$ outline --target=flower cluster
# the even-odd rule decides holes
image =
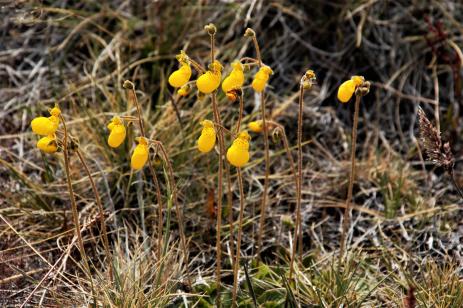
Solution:
[[[32,120],[31,125],[32,130],[35,134],[43,136],[36,144],[37,148],[46,153],[55,153],[58,149],[57,141],[56,136],[56,131],[58,130],[59,122],[59,117],[62,111],[56,106],[49,110],[50,116],[48,117],[37,117]]]
[[[221,80],[223,67],[221,63],[217,60],[209,65],[208,70],[204,71],[200,68],[198,64],[191,60],[183,50],[176,57],[179,62],[179,68],[170,74],[168,81],[171,86],[178,89],[177,94],[182,97],[186,96],[192,91],[189,82],[192,74],[191,63],[195,63],[194,67],[201,73],[196,82],[196,86],[200,94],[209,94],[217,90],[222,81],[222,90],[230,100],[236,99],[236,91],[242,88],[245,81],[245,66],[239,60],[235,60],[231,65],[232,69],[223,81]],[[269,66],[262,65],[256,73],[251,84],[253,89],[257,92],[262,92],[265,88],[268,82],[270,75],[274,73]]]

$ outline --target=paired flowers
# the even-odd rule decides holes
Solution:
[[[119,116],[115,116],[107,126],[110,132],[107,142],[110,147],[115,148],[119,147],[125,139],[126,135],[126,128],[123,121]],[[131,168],[135,170],[140,170],[146,163],[148,159],[149,153],[149,143],[147,139],[143,137],[138,137],[135,139],[138,143],[133,152],[131,158]]]
[[[236,167],[241,167],[245,165],[249,160],[250,156],[249,151],[249,142],[251,138],[247,132],[248,131],[244,131],[239,133],[237,137],[227,151],[226,157],[230,164]],[[209,120],[204,120],[200,123],[203,127],[200,137],[197,141],[197,147],[199,151],[203,153],[207,153],[211,151],[214,147],[216,142],[216,133],[213,122]]]
[[[56,138],[56,134],[55,134],[58,129],[59,123],[59,117],[62,111],[56,106],[49,110],[50,116],[48,117],[37,117],[32,120],[31,125],[32,130],[35,134],[45,136],[40,139],[39,140],[36,145],[40,150],[46,153],[55,153],[58,149]]]

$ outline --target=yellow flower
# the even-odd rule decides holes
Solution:
[[[264,89],[268,81],[269,77],[273,72],[270,67],[266,66],[262,66],[259,70],[254,76],[254,78],[252,82],[252,86],[255,91],[258,92],[262,92]]]
[[[125,139],[126,135],[126,129],[122,121],[119,117],[114,117],[111,121],[107,126],[110,131],[110,134],[108,138],[108,145],[111,147],[116,148],[120,146]]]
[[[172,73],[169,77],[168,81],[169,83],[172,87],[181,87],[186,84],[189,80],[191,76],[192,72],[191,68],[189,64],[185,62],[181,62],[183,63],[180,63],[180,68]]]
[[[48,135],[39,139],[36,145],[38,149],[39,148],[42,151],[49,154],[54,153],[57,151],[57,144],[56,139],[54,135]]]
[[[234,61],[232,64],[232,68],[233,68],[229,75],[223,80],[222,85],[222,90],[226,93],[227,93],[231,90],[237,89],[241,88],[244,82],[244,78],[243,65],[238,61]]]
[[[248,126],[251,131],[257,133],[259,133],[263,131],[263,124],[262,120],[257,120],[259,121],[254,121],[249,123]]]
[[[251,138],[247,132],[248,131],[242,131],[238,136],[233,142],[229,149],[228,148],[226,157],[230,164],[236,167],[241,167],[245,165],[249,160],[250,156],[249,151],[249,142]]]
[[[54,117],[59,118],[59,116],[61,113],[61,111],[58,106],[55,106],[55,107],[49,110],[50,115]]]
[[[190,66],[187,60],[187,57],[184,51],[180,51],[182,52],[176,57],[179,62],[180,66],[177,70],[172,73],[171,74],[168,79],[169,84],[173,87],[181,87],[187,83],[191,77],[192,71]]]
[[[203,128],[200,136],[197,142],[197,146],[199,151],[203,153],[207,153],[209,152],[214,148],[216,140],[216,133],[213,122],[209,120],[204,120],[200,123],[203,127]]]
[[[351,79],[344,82],[339,87],[337,96],[339,101],[343,103],[347,103],[351,98],[355,92],[356,88],[361,85],[364,81],[364,77],[360,76],[352,76]]]
[[[35,134],[47,136],[46,135],[54,134],[56,131],[58,127],[55,122],[51,121],[49,118],[45,117],[37,117],[32,120],[31,124],[32,130]]]
[[[178,95],[182,97],[183,97],[187,96],[190,92],[191,89],[190,88],[188,85],[185,85],[181,87],[177,92]]]
[[[49,110],[51,116],[47,118],[48,117],[37,117],[33,119],[31,123],[31,127],[34,133],[45,136],[52,135],[57,131],[59,124],[59,116],[61,112],[59,108],[56,105],[55,107]]]
[[[135,138],[139,143],[135,148],[131,158],[131,168],[137,170],[141,169],[146,163],[148,159],[149,151],[148,142],[146,138],[142,137]]]
[[[199,91],[205,94],[207,94],[211,93],[216,90],[219,86],[221,81],[221,76],[222,66],[219,61],[215,60],[210,66],[210,70],[209,70],[203,74],[197,79],[196,84]]]

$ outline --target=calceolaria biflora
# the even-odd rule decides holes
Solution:
[[[235,61],[230,65],[232,66],[232,70],[228,76],[223,80],[222,85],[222,89],[225,94],[226,94],[232,90],[240,89],[243,85],[245,77],[244,76],[244,68],[240,61]]]
[[[216,140],[216,133],[213,122],[209,120],[204,120],[200,123],[203,127],[201,134],[197,142],[197,147],[199,151],[203,153],[207,153],[209,152],[214,148]]]
[[[188,61],[188,58],[184,51],[182,50],[176,57],[179,63],[180,67],[169,76],[168,80],[169,84],[173,87],[179,88],[183,86],[190,80],[192,72],[190,65]]]
[[[263,121],[261,120],[256,120],[258,121],[253,121],[248,124],[248,126],[249,130],[255,133],[261,133],[263,130]]]
[[[148,159],[149,151],[149,147],[148,140],[144,137],[137,137],[136,140],[138,143],[133,152],[131,159],[131,168],[135,170],[139,170],[143,168],[146,163]]]
[[[125,139],[126,135],[126,129],[123,122],[121,118],[116,116],[111,121],[107,126],[110,131],[110,133],[108,137],[108,145],[113,148],[117,148],[118,147],[122,144]]]
[[[339,101],[343,103],[347,103],[352,97],[358,87],[362,85],[365,81],[364,77],[362,76],[352,76],[351,79],[346,81],[341,84],[338,90],[337,96]]]
[[[55,107],[49,110],[50,116],[48,117],[37,117],[32,120],[31,125],[32,131],[36,134],[46,136],[54,134],[57,130],[59,125],[59,115],[61,114],[61,110],[56,106]]]
[[[252,88],[257,92],[262,92],[265,88],[268,82],[270,75],[274,73],[273,72],[272,69],[268,66],[261,66],[259,70],[254,76],[254,78],[252,82]]]
[[[205,94],[209,94],[216,90],[220,86],[221,78],[221,73],[223,68],[221,64],[217,59],[211,64],[209,66],[209,70],[203,74],[197,79],[196,84],[199,91]]]
[[[40,138],[36,145],[38,147],[37,148],[46,153],[50,154],[55,153],[58,149],[56,138],[55,134],[47,136]]]
[[[250,158],[249,149],[249,145],[251,138],[247,131],[241,131],[228,150],[226,155],[228,162],[232,165],[236,167],[242,167],[248,162]]]
[[[177,92],[178,95],[182,97],[186,97],[191,91],[191,87],[190,89],[189,85],[185,85],[181,87]]]
[[[62,111],[56,106],[49,110],[50,116],[48,117],[38,117],[34,118],[31,122],[31,126],[32,130],[35,134],[43,136],[36,144],[37,148],[44,152],[49,154],[54,153],[58,150],[58,144],[55,132],[58,130],[59,122],[59,117]]]

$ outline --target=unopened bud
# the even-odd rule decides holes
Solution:
[[[304,81],[302,84],[304,90],[310,90],[312,87],[312,82],[310,81]]]
[[[210,23],[209,24],[204,27],[204,28],[207,32],[211,36],[216,34],[217,30],[216,26],[214,24]]]
[[[310,80],[315,79],[316,79],[316,76],[313,70],[307,70],[305,74],[305,77]]]
[[[130,81],[129,80],[125,80],[123,84],[123,88],[128,89],[134,90],[133,89],[135,88],[134,84]]]
[[[253,29],[249,28],[248,27],[245,31],[245,32],[244,36],[247,37],[254,37],[255,35],[255,33]]]

